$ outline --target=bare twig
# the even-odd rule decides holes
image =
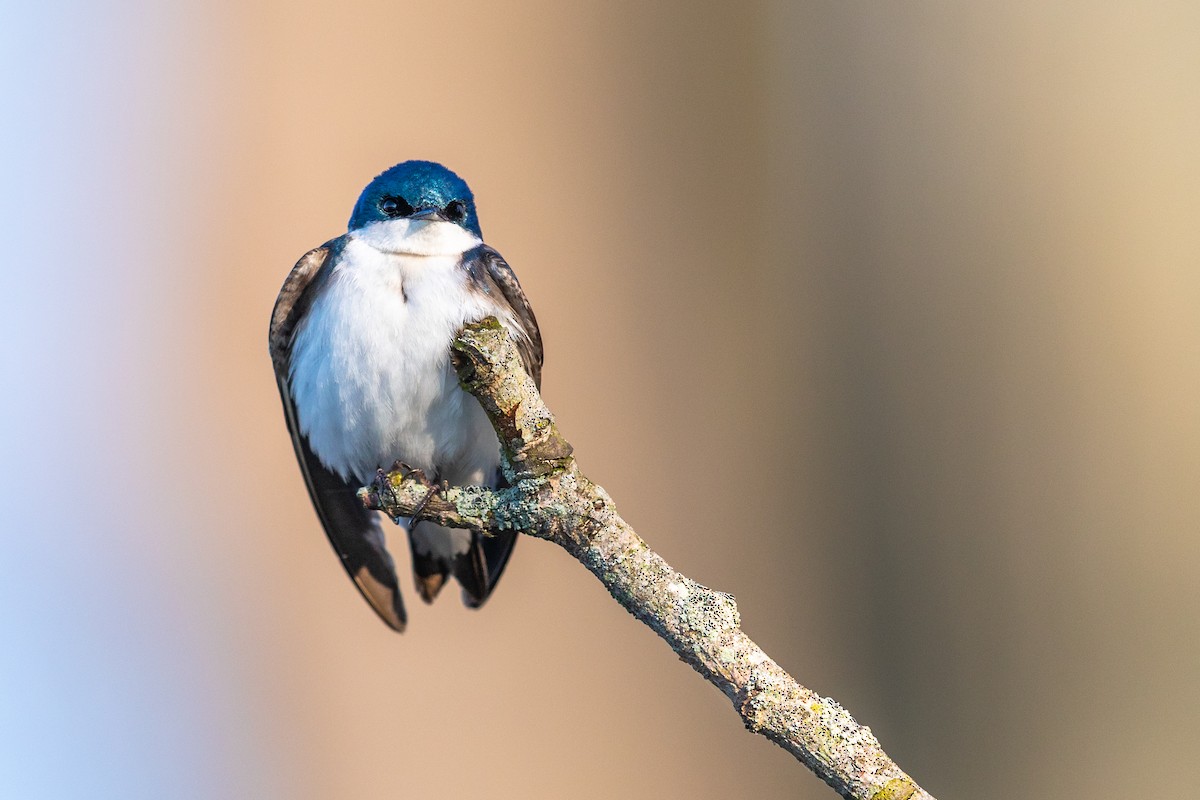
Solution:
[[[422,474],[403,471],[380,472],[374,484],[359,491],[364,503],[395,517],[409,517],[425,498],[430,498],[418,516],[447,526],[472,528],[485,532],[513,529],[558,543],[592,572],[624,608],[655,631],[688,664],[727,695],[749,730],[764,735],[791,753],[843,796],[860,800],[933,800],[885,754],[874,735],[832,699],[822,697],[796,682],[741,631],[738,611],[732,596],[709,589],[678,573],[650,548],[617,513],[612,499],[578,470],[570,445],[563,439],[505,331],[493,318],[466,327],[454,342],[452,354],[462,386],[478,398],[499,434],[504,469],[511,488],[453,487],[429,497],[430,483]]]

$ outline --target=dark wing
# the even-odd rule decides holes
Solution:
[[[514,337],[525,368],[540,390],[541,372],[544,360],[543,347],[538,325],[531,306],[510,266],[497,251],[486,245],[481,245],[463,254],[463,264],[475,287],[509,312],[512,320],[519,328]]]
[[[315,289],[326,280],[342,241],[337,239],[304,255],[295,266],[284,283],[273,311],[269,337],[269,346],[287,422],[298,460],[317,514],[333,547],[340,557],[344,566],[364,597],[387,624],[397,631],[404,631],[406,615],[392,558],[386,549],[378,515],[366,509],[357,498],[357,487],[323,466],[301,433],[289,384],[289,370],[292,342],[296,327],[311,303]]]
[[[463,264],[476,288],[493,300],[510,318],[501,322],[514,322],[518,329],[510,330],[526,370],[540,390],[544,352],[538,324],[531,306],[513,270],[497,251],[486,245],[481,245],[464,254]],[[519,533],[505,530],[487,538],[474,532],[471,550],[456,560],[453,569],[455,576],[464,588],[467,604],[472,607],[481,607],[494,588],[511,554]],[[503,485],[503,478],[498,475],[497,483]]]

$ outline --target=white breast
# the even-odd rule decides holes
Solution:
[[[461,253],[431,255],[385,252],[351,235],[333,270],[298,330],[291,350],[291,388],[300,427],[323,464],[345,477],[367,483],[377,470],[400,460],[452,482],[481,483],[490,478],[499,462],[496,436],[476,400],[460,389],[449,361],[449,343],[462,324],[498,312],[492,302],[468,288],[467,277],[458,266]]]

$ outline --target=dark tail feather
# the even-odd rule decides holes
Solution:
[[[478,608],[482,606],[493,590],[508,561],[519,533],[512,531],[505,531],[489,537],[473,532],[471,549],[455,560],[454,573],[456,578],[462,586],[464,603],[470,608]]]
[[[430,554],[423,554],[418,552],[415,542],[410,535],[410,551],[412,555],[412,563],[416,587],[419,595],[427,603],[432,603],[445,584],[451,571],[451,564],[445,559],[436,557]]]

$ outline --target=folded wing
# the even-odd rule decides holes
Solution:
[[[290,389],[290,363],[292,342],[297,324],[311,303],[314,291],[326,280],[341,240],[337,239],[304,255],[287,277],[273,311],[269,337],[269,346],[288,426],[299,463],[315,509],[330,542],[345,568],[363,596],[385,622],[396,631],[404,631],[406,614],[392,557],[387,550],[378,514],[366,509],[356,497],[357,488],[323,465],[300,430]]]

